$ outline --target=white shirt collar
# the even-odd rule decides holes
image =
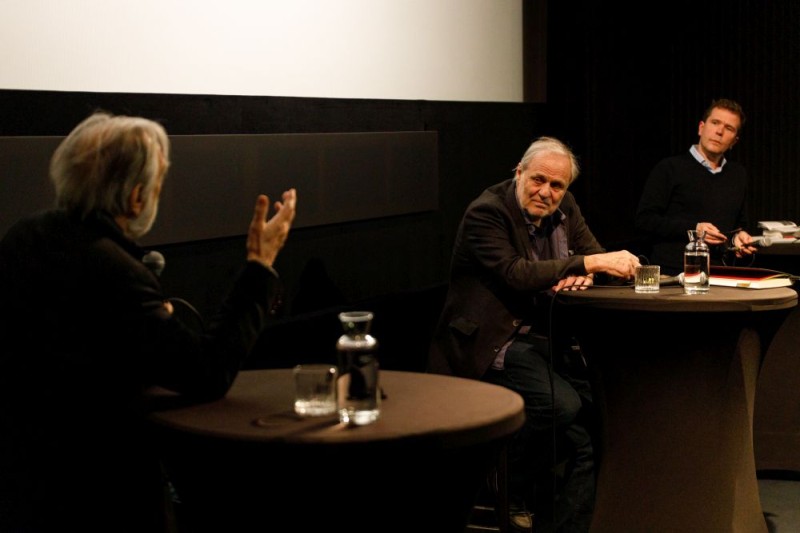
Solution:
[[[696,145],[692,145],[689,150],[692,156],[710,172],[714,174],[721,172],[727,161],[723,155],[720,164],[717,168],[713,168],[709,163],[697,149]]]

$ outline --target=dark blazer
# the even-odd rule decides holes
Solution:
[[[208,333],[197,332],[164,310],[165,297],[157,277],[140,262],[145,252],[126,238],[110,218],[96,212],[83,222],[56,210],[17,222],[0,243],[0,441],[0,531],[158,531],[160,526],[161,470],[144,426],[144,389],[157,384],[201,402],[225,395],[267,319],[276,283],[275,272],[256,263],[247,263],[219,314],[209,321]]]
[[[526,224],[515,195],[515,179],[510,179],[487,189],[469,205],[458,230],[452,259],[449,289],[442,314],[434,334],[429,354],[428,371],[478,379],[484,375],[501,348],[515,333],[523,323],[535,322],[543,304],[536,299],[559,280],[571,275],[586,275],[582,256],[604,251],[589,229],[571,193],[566,191],[560,206],[568,251],[554,256],[566,258],[536,261],[532,254]]]

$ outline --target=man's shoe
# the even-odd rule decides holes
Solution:
[[[516,533],[533,533],[533,515],[524,508],[526,507],[518,507],[514,506],[509,509],[509,527],[511,532]]]

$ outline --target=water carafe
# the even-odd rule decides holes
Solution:
[[[709,248],[704,239],[705,235],[705,231],[688,230],[688,234],[690,241],[685,248],[684,257],[683,285],[685,294],[704,294],[709,292],[710,284],[710,259]]]
[[[337,387],[337,396],[339,421],[348,425],[366,425],[376,421],[380,413],[380,403],[379,368],[376,354],[378,346],[377,340],[369,334],[373,315],[367,311],[342,312],[338,315],[345,333],[337,341],[337,350],[339,361],[339,375]]]

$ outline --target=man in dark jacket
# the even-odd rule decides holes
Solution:
[[[160,192],[169,164],[169,140],[162,126],[147,119],[96,113],[80,123],[58,147],[51,160],[50,175],[56,189],[57,209],[28,217],[15,224],[0,242],[0,443],[0,531],[34,533],[74,531],[89,532],[155,532],[164,528],[162,472],[144,426],[144,390],[157,384],[199,401],[218,398],[227,392],[269,315],[278,277],[272,266],[288,235],[295,213],[296,191],[285,191],[273,217],[268,218],[269,200],[265,195],[258,196],[246,243],[247,260],[227,299],[205,334],[191,329],[175,316],[155,273],[142,263],[146,252],[134,242],[148,231],[155,220]]]
[[[559,368],[550,385],[549,308],[554,291],[585,289],[592,285],[595,272],[630,278],[639,260],[627,251],[605,252],[587,226],[568,187],[578,175],[578,164],[570,149],[557,139],[542,137],[530,145],[515,170],[515,177],[486,189],[466,210],[457,236],[452,259],[449,290],[429,355],[429,371],[489,381],[517,391],[525,400],[526,424],[515,439],[510,452],[510,484],[511,524],[515,531],[531,531],[531,518],[526,501],[536,480],[546,480],[547,467],[553,465],[553,428],[555,424],[559,457],[569,457],[568,472],[557,515],[561,531],[587,531],[595,497],[591,441],[578,416],[582,401],[572,378]],[[548,505],[538,500],[535,508],[545,510]]]

